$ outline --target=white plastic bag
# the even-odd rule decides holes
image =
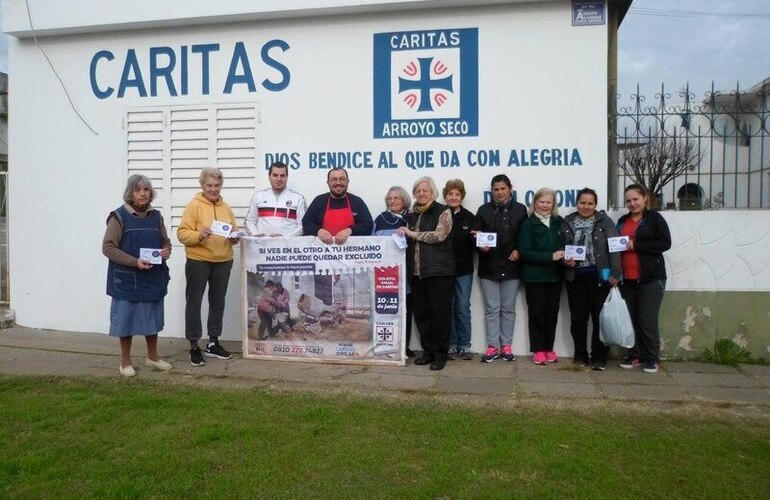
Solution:
[[[619,288],[616,286],[611,288],[600,313],[600,340],[606,345],[616,345],[627,348],[633,347],[634,343],[634,333],[632,321],[625,302],[621,295]]]

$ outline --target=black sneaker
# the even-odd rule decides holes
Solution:
[[[203,356],[200,348],[196,345],[191,347],[190,352],[190,362],[192,366],[204,366],[207,364]]]
[[[213,342],[209,342],[206,348],[204,353],[206,357],[216,358],[226,360],[231,359],[232,357],[231,353],[225,349],[218,343]]]

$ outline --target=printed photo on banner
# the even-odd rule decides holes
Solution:
[[[244,309],[246,330],[243,334],[244,357],[255,359],[283,359],[324,362],[403,365],[405,360],[402,330],[404,323],[404,251],[389,237],[352,237],[343,245],[325,245],[315,237],[289,238],[242,238],[242,254],[245,289]]]

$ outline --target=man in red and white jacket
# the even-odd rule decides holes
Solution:
[[[302,235],[302,219],[305,213],[307,206],[303,195],[292,190],[287,187],[288,175],[287,165],[281,162],[275,162],[269,167],[268,178],[271,188],[256,191],[252,198],[246,218],[246,228],[252,236],[261,237],[267,236],[272,237],[286,237]]]

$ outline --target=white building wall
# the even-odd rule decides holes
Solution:
[[[571,27],[570,2],[559,1],[447,9],[360,13],[330,17],[304,17],[248,21],[234,23],[98,32],[110,28],[94,23],[78,28],[78,19],[56,22],[72,2],[40,2],[40,29],[67,36],[39,37],[80,114],[99,135],[93,134],[74,113],[50,67],[30,38],[12,39],[10,53],[12,80],[11,106],[15,117],[11,131],[11,295],[19,325],[77,331],[107,332],[109,299],[104,293],[106,261],[99,249],[108,212],[119,205],[127,174],[125,112],[142,108],[224,103],[254,103],[260,109],[253,186],[236,190],[226,177],[222,194],[242,218],[252,189],[265,187],[268,153],[296,153],[300,161],[290,175],[290,185],[310,199],[325,190],[326,169],[309,169],[309,156],[315,152],[373,152],[374,169],[351,169],[350,191],[365,198],[374,216],[385,208],[382,199],[389,185],[400,184],[409,189],[420,175],[432,175],[440,187],[451,177],[465,180],[468,192],[465,205],[473,211],[482,203],[492,175],[509,174],[520,198],[544,185],[569,193],[589,184],[606,200],[607,26]],[[460,137],[373,139],[373,35],[380,32],[478,28],[478,136]],[[99,88],[118,87],[127,51],[135,49],[148,91],[149,47],[173,47],[178,57],[182,46],[220,43],[220,51],[211,55],[211,94],[201,94],[200,59],[190,58],[190,95],[172,97],[162,84],[158,97],[139,97],[133,88],[123,97],[96,98],[88,75],[93,56],[108,49],[116,58],[97,61]],[[171,282],[166,304],[166,336],[183,336],[184,251],[172,233]],[[506,166],[511,152],[551,149],[578,150],[582,164],[558,166]],[[235,43],[244,42],[258,89],[252,93],[239,84],[229,96],[222,92]],[[263,79],[280,80],[278,72],[261,62],[260,50],[267,41],[283,39],[290,49],[270,53],[291,71],[291,81],[284,91],[270,92],[259,85]],[[240,339],[240,284],[234,274],[228,294],[224,339]],[[473,299],[474,350],[483,350],[483,315],[478,288]],[[6,5],[6,29],[28,37],[20,4]],[[527,352],[525,303],[522,295],[517,305],[516,351]],[[489,167],[470,166],[468,158],[474,151],[499,151],[502,165]],[[405,162],[408,155],[417,156],[432,153],[437,164],[432,168],[409,169]],[[441,168],[440,152],[457,153],[461,166]],[[392,154],[399,168],[377,169],[377,159],[381,153]],[[231,11],[224,5],[208,12],[207,22]],[[90,1],[97,21],[109,7]],[[130,26],[131,16],[118,9],[120,26]],[[162,207],[169,226],[171,207]],[[152,19],[142,19],[141,26],[155,25]],[[562,324],[561,340],[568,336]],[[567,355],[565,343],[557,347]]]

